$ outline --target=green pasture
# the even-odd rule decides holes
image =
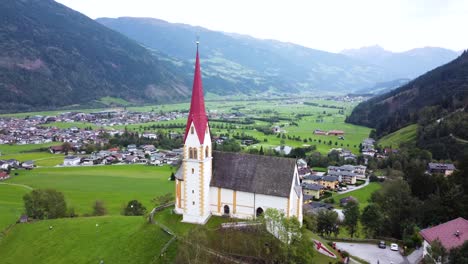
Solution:
[[[108,214],[115,215],[120,214],[122,207],[128,203],[128,201],[135,199],[143,203],[148,209],[152,209],[151,199],[159,195],[174,192],[174,182],[168,180],[171,172],[171,167],[167,166],[159,167],[140,165],[113,165],[109,166],[71,167],[39,168],[29,171],[16,171],[20,174],[8,180],[8,183],[15,183],[27,185],[33,188],[52,188],[64,193],[68,207],[73,207],[77,213],[81,215],[92,212],[92,206],[95,200],[102,200],[108,210]],[[3,200],[2,195],[0,192],[0,200]]]
[[[0,231],[4,230],[5,228],[14,223],[19,219],[24,210],[22,196],[31,190],[21,186],[8,185],[7,183],[0,183]]]
[[[0,145],[0,151],[1,155],[17,154],[17,153],[32,152],[36,152],[41,150],[42,149],[47,149],[51,146],[58,145],[62,144],[59,142],[49,142],[51,143],[38,144],[34,144],[16,145],[4,144]],[[0,159],[5,159],[1,156],[0,156]]]
[[[385,136],[378,141],[378,144],[384,147],[387,147],[398,148],[400,144],[404,143],[408,144],[415,143],[417,138],[417,132],[418,126],[417,124],[413,124],[405,127],[392,133]]]
[[[371,182],[366,186],[357,190],[346,193],[340,194],[336,194],[332,196],[335,202],[335,207],[340,207],[340,202],[339,200],[346,197],[351,196],[355,197],[358,201],[359,203],[359,207],[362,211],[369,203],[369,199],[371,198],[372,193],[373,193],[381,188],[381,183]]]
[[[153,263],[153,259],[157,261],[161,248],[170,240],[171,236],[155,225],[148,224],[143,217],[106,216],[102,217],[92,217],[70,218],[41,221],[31,223],[15,225],[0,241],[0,261],[5,264],[16,263],[98,263],[102,260],[106,263]]]

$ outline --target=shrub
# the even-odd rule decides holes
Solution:
[[[124,215],[129,216],[140,216],[145,214],[146,213],[146,209],[140,202],[136,200],[131,200],[133,201],[128,202],[127,206],[124,208],[123,213]]]
[[[106,214],[107,212],[106,208],[105,207],[103,202],[99,200],[96,200],[93,206],[93,215],[96,216],[102,216]]]

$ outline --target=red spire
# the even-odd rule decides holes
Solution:
[[[192,94],[190,110],[188,116],[185,133],[184,141],[186,140],[187,136],[190,131],[190,127],[192,122],[194,123],[195,129],[201,144],[203,144],[205,136],[206,129],[208,125],[208,119],[206,114],[204,100],[202,82],[200,67],[199,57],[198,50],[198,41],[197,43],[197,48],[194,77]]]

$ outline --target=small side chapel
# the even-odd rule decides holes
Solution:
[[[175,212],[183,215],[183,222],[205,224],[212,215],[226,215],[236,218],[253,219],[260,215],[268,208],[274,208],[282,212],[288,217],[295,216],[302,223],[302,214],[303,196],[295,159],[237,153],[213,151],[209,124],[205,109],[198,46],[197,41],[197,47],[194,78],[190,109],[187,121],[184,138],[184,151],[182,165],[176,174],[176,199]]]

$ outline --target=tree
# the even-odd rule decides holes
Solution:
[[[127,206],[124,209],[123,214],[127,216],[138,216],[143,215],[146,213],[146,209],[140,202],[136,200],[131,200],[133,201],[128,202]]]
[[[62,147],[62,151],[63,151],[65,155],[68,155],[69,151],[73,150],[72,149],[72,145],[68,142],[64,142],[61,146]]]
[[[170,193],[166,193],[166,194],[158,196],[157,196],[150,201],[153,202],[156,207],[158,206],[165,205],[169,203],[174,201],[174,198],[172,194]]]
[[[429,245],[431,246],[427,248],[428,252],[424,259],[425,263],[444,263],[447,261],[448,253],[447,251],[438,239],[436,239]],[[464,262],[460,262],[458,263],[462,263]]]
[[[357,230],[357,226],[359,218],[360,213],[359,210],[359,206],[357,202],[351,201],[346,204],[346,205],[343,211],[343,213],[345,217],[343,224],[348,230],[350,235],[351,235],[351,239],[353,237]]]
[[[63,193],[57,191],[52,189],[37,189],[29,193],[24,195],[23,198],[26,214],[30,217],[37,219],[52,219],[56,218],[65,217],[67,209],[65,199]]]
[[[466,241],[461,247],[455,248],[450,251],[449,258],[449,264],[468,263],[468,241]]]
[[[361,222],[368,237],[373,237],[379,234],[382,226],[383,224],[383,214],[380,208],[377,204],[370,204],[364,208],[363,212],[361,216]]]
[[[171,181],[175,181],[175,176],[174,172],[172,172],[170,178]]]
[[[93,215],[96,216],[102,216],[107,214],[107,210],[104,205],[103,201],[97,200],[96,200],[93,206]]]
[[[259,155],[264,155],[264,153],[263,146],[261,146],[259,151]]]
[[[324,235],[330,236],[330,234],[336,230],[338,223],[338,215],[335,211],[327,210],[321,210],[317,215],[317,231],[320,235]]]

